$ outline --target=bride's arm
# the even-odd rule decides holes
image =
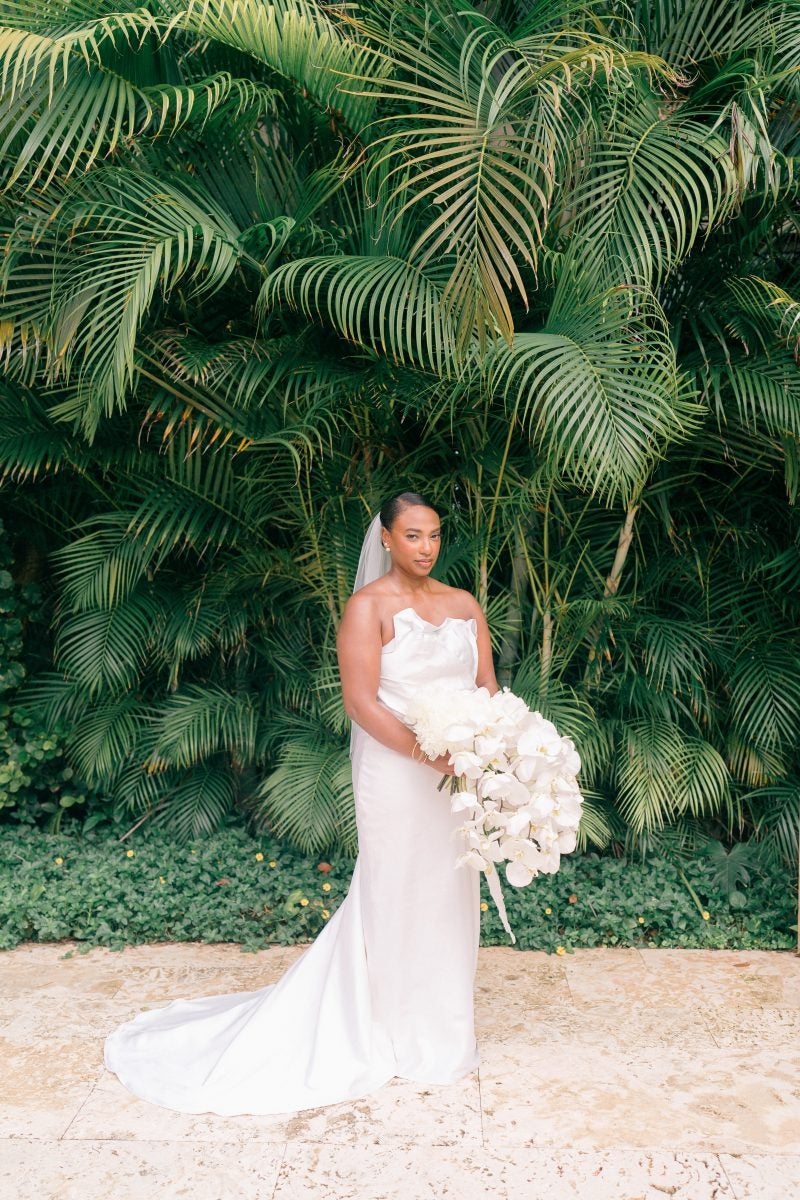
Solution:
[[[381,625],[377,609],[368,597],[361,597],[357,594],[347,602],[337,637],[337,649],[344,705],[347,715],[375,739],[391,749],[430,765],[440,774],[453,774],[453,769],[445,756],[432,760],[427,758],[418,745],[414,733],[379,702],[377,697],[380,675],[381,643]]]
[[[476,673],[476,686],[485,687],[492,695],[500,690],[496,677],[494,668],[490,634],[486,618],[478,602],[474,597],[470,597],[473,605],[473,614],[475,618],[477,628],[476,633],[478,653],[478,663]]]

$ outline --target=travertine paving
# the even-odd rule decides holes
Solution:
[[[396,1079],[368,1099],[277,1117],[181,1115],[136,1100],[102,1067],[102,1037],[122,1020],[173,998],[256,988],[276,979],[303,947],[242,954],[236,946],[160,945],[66,956],[69,944],[24,946],[0,956],[0,1192],[4,1200],[351,1200],[664,1200],[800,1200],[800,959],[790,953],[646,950],[586,950],[561,958],[503,948],[481,949],[476,994],[481,1070],[451,1087],[428,1087]]]

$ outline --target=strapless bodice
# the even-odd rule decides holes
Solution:
[[[475,688],[478,657],[477,646],[477,624],[474,618],[447,617],[441,624],[435,625],[421,617],[414,608],[408,607],[394,614],[395,637],[382,648],[378,699],[399,717],[404,718],[407,703],[421,685],[430,683],[449,684],[456,688]]]

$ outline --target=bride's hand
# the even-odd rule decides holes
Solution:
[[[430,766],[440,775],[444,774],[452,777],[455,773],[453,765],[449,761],[450,756],[447,753],[434,759],[428,759],[426,763]]]

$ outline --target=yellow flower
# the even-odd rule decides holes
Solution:
[[[326,909],[322,909],[322,914],[323,918],[328,919],[330,916],[330,912]]]
[[[126,857],[131,858],[135,856],[135,851],[129,848],[126,852]]]
[[[56,865],[62,865],[64,860],[62,859],[64,858],[59,856],[54,859]]]
[[[483,912],[487,911],[489,906],[487,902],[483,901],[480,904],[480,910]]]
[[[161,876],[159,878],[159,882],[162,886],[166,882],[165,877]]]
[[[258,852],[255,854],[255,858],[257,862],[263,861],[264,856],[262,852]]]
[[[309,903],[308,898],[302,897],[299,902],[301,906],[307,906]]]
[[[275,860],[271,860],[267,863],[270,868],[274,868],[277,867],[277,863]]]
[[[330,891],[332,886],[329,882],[325,882],[321,885],[321,889],[326,892]]]
[[[702,915],[703,920],[708,921],[710,918],[710,912],[703,910]]]
[[[643,916],[639,916],[637,919],[639,924],[644,924],[645,920]]]
[[[544,909],[545,915],[549,915],[548,916],[552,914],[552,909],[551,907],[547,907]]]
[[[560,956],[566,954],[566,949],[562,946],[558,946],[556,949],[556,954]]]

